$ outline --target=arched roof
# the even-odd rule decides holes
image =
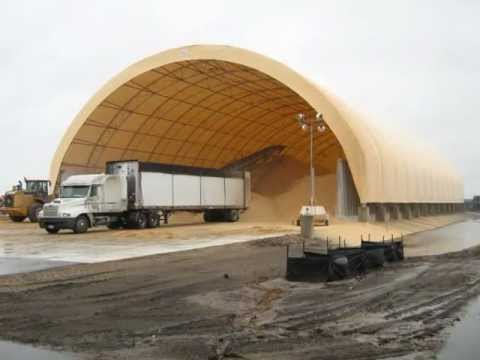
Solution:
[[[73,121],[62,139],[51,164],[50,179],[55,184],[61,170],[99,172],[103,170],[105,162],[111,160],[131,159],[218,168],[272,145],[284,145],[286,154],[306,162],[308,158],[308,140],[293,118],[296,113],[303,112],[309,117],[321,111],[329,129],[317,137],[315,161],[318,173],[334,172],[337,157],[345,157],[348,161],[361,202],[463,202],[463,182],[445,160],[403,140],[396,135],[387,135],[313,83],[281,63],[251,51],[228,46],[197,45],[173,49],[148,57],[130,66],[105,84],[87,103]]]

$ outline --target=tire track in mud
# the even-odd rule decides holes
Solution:
[[[98,358],[126,359],[137,358],[205,359],[214,354],[215,344],[228,342],[228,354],[249,359],[379,359],[418,353],[433,354],[441,343],[440,332],[452,322],[463,305],[480,293],[480,251],[476,250],[442,256],[408,260],[358,278],[336,283],[291,283],[278,277],[283,274],[284,250],[263,241],[261,246],[237,244],[214,249],[206,249],[180,255],[170,254],[102,264],[71,266],[20,276],[0,277],[0,326],[3,338],[62,347],[67,350],[90,351]]]

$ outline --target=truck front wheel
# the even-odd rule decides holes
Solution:
[[[78,217],[77,218],[74,225],[73,231],[78,234],[79,233],[85,233],[88,229],[89,225],[89,221],[88,220],[85,216],[82,215]]]

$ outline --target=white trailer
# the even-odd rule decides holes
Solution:
[[[39,225],[51,233],[55,233],[62,229],[71,229],[78,233],[87,231],[90,226],[106,225],[110,228],[134,228],[157,227],[162,222],[167,223],[170,215],[176,211],[203,212],[205,222],[222,221],[238,221],[240,212],[248,208],[250,197],[250,174],[246,172],[239,172],[165,164],[151,163],[136,161],[116,161],[107,163],[105,174],[93,175],[73,175],[61,184],[59,198],[45,205],[39,216]]]

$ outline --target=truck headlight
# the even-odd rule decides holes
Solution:
[[[62,213],[62,216],[65,217],[69,217],[72,215],[69,213]]]

